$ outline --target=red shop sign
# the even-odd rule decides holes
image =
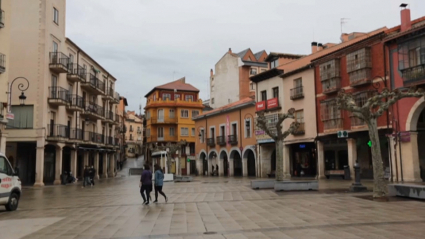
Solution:
[[[267,109],[275,108],[279,106],[278,104],[278,100],[277,98],[274,98],[267,100]]]
[[[261,102],[257,102],[256,105],[256,111],[261,111],[266,109],[266,102],[264,101],[259,101]]]

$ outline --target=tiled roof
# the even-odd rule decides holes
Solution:
[[[248,48],[244,50],[236,54],[241,58],[243,58],[247,53],[250,49],[251,48]]]
[[[253,98],[249,97],[243,99],[226,105],[219,108],[218,108],[211,110],[199,115],[195,118],[193,119],[198,119],[203,117],[204,116],[208,116],[212,114],[216,114],[222,111],[227,111],[233,108],[237,108],[238,106],[242,106],[251,103],[254,105],[255,105],[255,101]]]
[[[399,25],[390,29],[387,30],[386,33],[388,36],[383,40],[386,42],[397,38],[410,33],[421,29],[425,27],[425,17],[421,17],[421,18],[416,19],[411,22],[412,25],[411,29],[407,30],[408,31],[400,32],[400,30],[401,26]]]
[[[265,61],[269,61],[274,58],[279,57],[287,58],[292,59],[298,59],[305,56],[306,55],[295,54],[287,53],[271,52],[270,53],[265,60]]]
[[[255,53],[254,55],[257,61],[259,60],[261,56],[265,51],[266,50],[262,50],[262,51]]]
[[[190,84],[186,83],[185,84],[185,79],[184,77],[180,79],[166,84],[154,87],[145,97],[147,97],[156,89],[174,90],[185,91],[199,92],[199,89],[196,88]]]

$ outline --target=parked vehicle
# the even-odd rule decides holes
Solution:
[[[4,154],[0,153],[0,204],[5,206],[6,210],[10,211],[14,211],[18,208],[19,200],[22,193],[21,182],[19,178],[17,170],[13,169],[10,163]]]

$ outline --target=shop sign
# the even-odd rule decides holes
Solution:
[[[261,102],[257,102],[256,105],[256,111],[261,111],[266,109],[266,102],[264,101],[259,101]]]
[[[261,140],[257,140],[258,144],[268,143],[272,143],[275,141],[272,139],[263,139]]]
[[[10,112],[6,114],[6,119],[10,120],[14,120],[14,114]]]
[[[278,102],[278,98],[274,98],[267,100],[267,109],[270,109],[275,108],[279,106]]]
[[[398,133],[400,134],[400,141],[403,142],[410,142],[410,132],[402,132]]]
[[[307,146],[305,144],[301,144],[300,143],[299,148],[303,149]]]
[[[191,160],[195,160],[195,156],[190,156],[192,155],[188,156],[187,157],[188,161]]]
[[[256,130],[255,133],[257,135],[263,135],[266,133],[262,130]]]

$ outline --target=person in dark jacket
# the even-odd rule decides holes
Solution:
[[[86,185],[90,184],[89,179],[89,169],[87,165],[86,165],[84,169],[83,176],[83,189]]]
[[[93,164],[89,170],[90,174],[90,182],[91,186],[94,186],[95,185],[94,180],[95,175],[96,173],[96,169],[95,171]]]
[[[144,201],[144,204],[147,205],[149,204],[150,194],[150,193],[152,190],[152,173],[151,173],[149,165],[145,165],[144,170],[142,173],[139,185],[141,195]],[[145,195],[146,193],[146,197]]]
[[[154,203],[157,203],[158,201],[158,193],[159,193],[163,196],[164,196],[166,202],[168,202],[168,199],[164,192],[162,191],[164,176],[163,172],[158,165],[155,165],[155,199]]]

